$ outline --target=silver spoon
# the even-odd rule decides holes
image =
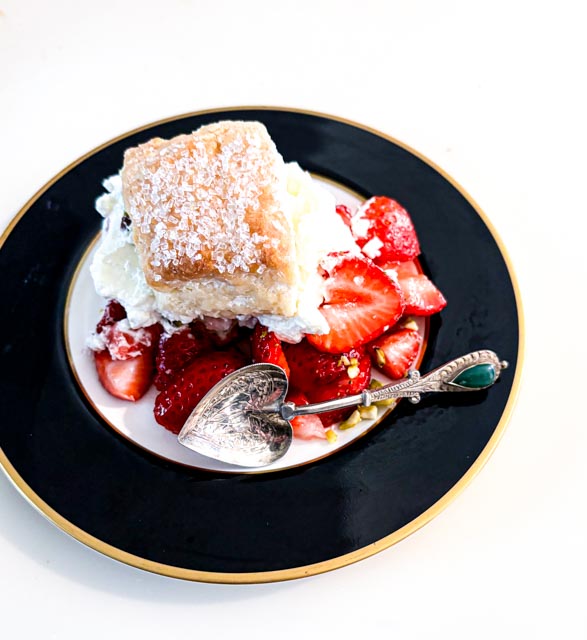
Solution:
[[[288,381],[284,370],[276,365],[261,363],[246,366],[225,377],[208,392],[189,416],[177,437],[181,444],[203,455],[238,466],[249,467],[263,467],[283,457],[291,445],[293,434],[290,421],[297,416],[324,412],[357,405],[368,406],[377,401],[406,397],[413,403],[419,402],[422,393],[437,392],[461,392],[485,389],[493,385],[499,377],[501,370],[508,366],[507,361],[500,361],[494,351],[480,350],[457,358],[422,376],[416,371],[410,371],[407,378],[373,390],[365,390],[359,394],[325,402],[300,406],[285,401],[288,388]]]

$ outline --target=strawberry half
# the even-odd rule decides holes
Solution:
[[[156,358],[156,368],[157,372],[154,383],[157,389],[161,390],[168,385],[177,373],[191,362],[200,354],[212,349],[212,345],[208,336],[202,333],[196,337],[189,327],[185,327],[171,334],[163,334],[159,341],[159,346]]]
[[[347,253],[330,254],[323,264],[325,272],[325,283],[324,302],[320,308],[330,328],[329,333],[322,335],[308,335],[307,339],[319,350],[332,353],[342,353],[366,343],[380,335],[395,323],[402,315],[404,306],[402,293],[398,284],[368,258]]]
[[[290,374],[290,369],[283,350],[281,341],[275,336],[276,335],[258,322],[251,336],[251,348],[252,362],[257,363],[263,362],[274,364],[284,369],[288,379]]]
[[[138,356],[122,360],[113,358],[107,350],[94,353],[96,370],[102,386],[112,395],[120,399],[134,402],[140,399],[150,388],[153,378],[153,352],[143,353]]]
[[[110,324],[103,324],[101,328],[101,335],[106,339],[106,348],[93,354],[97,373],[102,386],[112,395],[123,400],[135,401],[141,398],[148,390],[153,380],[155,356],[161,328],[158,324],[134,330],[129,328],[126,320],[120,320]]]
[[[335,379],[328,383],[314,386],[306,392],[307,399],[313,403],[344,397],[359,393],[369,386],[371,374],[371,361],[367,352],[363,347],[352,351],[354,354],[345,370]],[[319,414],[324,427],[328,427],[348,417],[353,412],[353,407]]]
[[[424,273],[400,278],[399,283],[403,293],[405,301],[405,313],[420,316],[429,316],[442,310],[448,304],[443,295]]]
[[[187,418],[205,394],[218,382],[227,375],[245,365],[246,361],[240,352],[233,350],[204,353],[181,371],[181,375],[176,376],[170,384],[162,391],[158,395],[155,401],[154,410],[155,420],[169,431],[178,434]]]
[[[381,336],[371,343],[368,348],[372,358],[373,363],[381,370],[393,379],[399,379],[404,377],[418,355],[421,343],[421,338],[417,330],[413,329],[404,328],[389,332]]]
[[[304,440],[321,439],[326,439],[326,435],[324,427],[320,418],[317,414],[302,416],[298,416],[290,420],[295,438]],[[292,402],[297,405],[305,405],[309,404],[307,397],[301,391],[292,388],[288,391],[287,400]]]
[[[407,211],[396,201],[384,196],[375,196],[366,201],[353,216],[351,222],[351,230],[356,242],[367,256],[371,258],[378,264],[384,264],[391,261],[405,261],[412,260],[421,252],[416,232],[412,221]]]

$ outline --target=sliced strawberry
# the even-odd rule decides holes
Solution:
[[[256,325],[251,337],[251,352],[253,363],[260,363],[262,362],[274,364],[284,369],[289,379],[290,369],[283,350],[281,341],[275,336],[275,334],[259,323]]]
[[[396,201],[384,196],[375,196],[366,201],[353,216],[351,222],[351,230],[356,241],[366,255],[371,258],[378,264],[384,264],[391,261],[405,261],[414,259],[420,252],[419,243],[413,223],[407,211]]]
[[[116,321],[112,320],[120,313],[112,312],[109,318],[105,316],[107,321],[102,324],[100,332],[106,342],[106,348],[94,354],[95,364],[99,379],[104,388],[112,395],[124,400],[135,401],[141,398],[148,390],[153,380],[155,355],[162,326],[158,324],[134,330],[129,328],[127,319],[123,319]]]
[[[293,386],[304,392],[310,391],[317,386],[327,384],[347,374],[347,369],[352,358],[357,358],[361,355],[359,351],[352,349],[342,354],[336,354],[321,352],[306,340],[302,340],[299,344],[284,344],[284,350],[290,369],[290,381]]]
[[[310,414],[312,415],[294,417],[291,421],[294,437],[298,439],[308,440],[315,439],[326,439],[325,429],[320,418],[317,414]],[[288,392],[287,399],[297,405],[305,405],[309,404],[307,397],[300,391],[294,388],[290,388]]]
[[[149,353],[154,356],[156,347],[161,331],[161,326],[157,324],[142,328],[136,329],[131,329],[128,324],[128,320],[121,320],[110,325],[103,326],[101,333],[106,342],[106,347],[109,352],[111,357],[116,360],[124,360],[136,357],[144,353]]]
[[[166,388],[159,393],[155,401],[154,410],[155,419],[161,425],[173,433],[178,433],[192,411],[205,394],[218,382],[227,375],[246,364],[244,357],[238,352],[233,350],[204,353],[181,371]]]
[[[405,313],[416,315],[432,315],[445,307],[447,303],[442,294],[430,280],[420,270],[415,261],[395,262],[391,261],[381,265],[388,275],[397,278],[403,293],[405,301]]]
[[[340,204],[336,206],[336,212],[341,218],[346,225],[350,228],[351,224],[352,214],[351,210],[345,205]]]
[[[161,390],[168,385],[176,374],[196,358],[199,354],[212,350],[212,344],[207,335],[201,334],[197,338],[188,326],[170,334],[164,333],[160,338],[156,360],[156,368],[157,372],[154,383],[157,389]]]
[[[414,329],[403,328],[389,332],[381,336],[371,343],[368,348],[371,354],[373,362],[377,367],[393,379],[399,379],[404,377],[418,355],[421,343],[421,338],[418,332]]]
[[[353,255],[348,253],[330,254],[323,266],[325,273],[325,283],[324,302],[320,308],[330,328],[329,333],[322,335],[308,335],[307,339],[319,350],[332,353],[342,353],[372,340],[392,326],[401,317],[404,305],[402,292],[397,283],[366,257]]]
[[[429,279],[425,274],[419,274],[417,275],[399,278],[399,282],[406,302],[405,313],[420,316],[428,316],[438,312],[446,306],[447,302],[443,295]]]
[[[102,317],[96,327],[96,333],[101,333],[104,327],[113,325],[117,322],[126,318],[127,316],[125,309],[117,300],[110,300],[104,310]]]
[[[123,400],[132,401],[137,401],[149,390],[153,377],[153,354],[149,352],[123,360],[113,358],[107,349],[94,354],[96,368],[99,379],[103,387],[112,395]]]
[[[392,271],[398,279],[414,275],[418,275],[420,271],[415,261],[410,261],[400,262],[393,261],[378,265],[387,272]]]
[[[371,361],[367,352],[364,348],[353,349],[354,355],[349,366],[335,379],[327,384],[317,385],[307,391],[306,396],[313,403],[344,397],[357,394],[369,386],[371,374]],[[324,426],[328,427],[346,418],[354,410],[351,408],[332,411],[320,414],[320,418]]]

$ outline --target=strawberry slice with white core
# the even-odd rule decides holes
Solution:
[[[369,345],[368,349],[371,355],[373,363],[381,370],[393,379],[399,379],[404,377],[418,355],[421,343],[421,338],[417,330],[408,328],[403,328],[386,333],[378,338]]]
[[[342,353],[366,343],[376,338],[396,323],[402,315],[404,308],[403,294],[398,284],[368,258],[347,253],[335,253],[328,256],[322,264],[325,274],[324,302],[320,308],[330,328],[329,333],[322,335],[307,335],[308,341],[321,351],[333,353]]]
[[[351,220],[351,229],[353,236],[365,255],[374,260],[379,266],[391,261],[408,261],[414,259],[420,252],[418,238],[411,218],[407,211],[396,201],[384,196],[374,196],[368,200],[356,211]]]
[[[412,276],[398,278],[404,296],[406,305],[405,310],[406,314],[421,316],[429,316],[442,310],[448,304],[443,295],[424,273]]]
[[[304,416],[298,416],[292,419],[291,423],[295,439],[309,440],[316,439],[326,439],[326,434],[325,429],[320,418],[316,413]],[[287,401],[293,402],[296,406],[303,406],[309,404],[307,397],[302,392],[295,389],[290,389],[287,396]]]

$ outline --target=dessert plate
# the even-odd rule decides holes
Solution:
[[[473,477],[495,448],[511,411],[520,376],[521,351],[519,294],[504,251],[488,220],[466,193],[440,169],[405,145],[363,126],[316,113],[270,108],[235,108],[189,114],[144,127],[103,145],[65,169],[27,203],[3,235],[0,256],[2,311],[0,322],[4,343],[0,355],[0,464],[22,493],[47,517],[78,540],[118,560],[164,575],[211,582],[259,582],[289,579],[326,571],[362,559],[402,539],[436,515]],[[423,249],[422,265],[446,296],[449,307],[430,321],[427,347],[420,366],[425,372],[462,353],[488,347],[511,364],[496,386],[482,393],[424,399],[417,409],[404,402],[365,435],[325,458],[271,473],[244,474],[199,469],[152,453],[111,428],[77,379],[70,362],[71,326],[64,332],[64,318],[76,322],[83,314],[65,313],[74,276],[101,223],[93,207],[103,179],[119,170],[124,149],[157,136],[168,138],[220,119],[242,119],[263,121],[284,158],[361,197],[379,194],[393,196],[411,212]]]

